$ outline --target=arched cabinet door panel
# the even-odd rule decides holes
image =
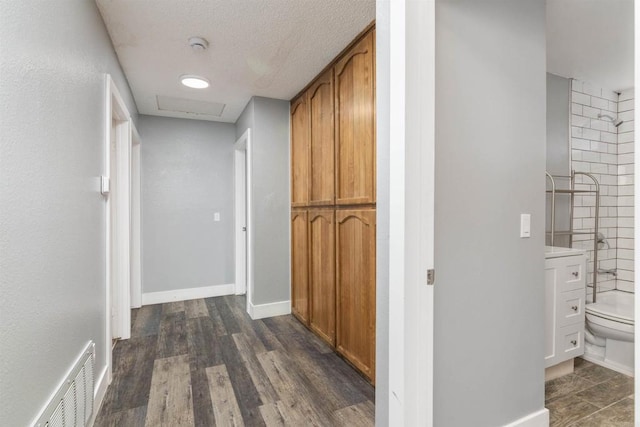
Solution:
[[[306,94],[305,93],[291,103],[291,207],[307,206],[309,201],[309,192],[310,180],[309,176],[310,148],[310,138],[309,107]]]
[[[375,165],[375,54],[374,50],[375,31],[371,31],[347,52],[334,68],[335,78],[336,164],[336,204],[345,205],[375,203],[375,180],[376,176]]]
[[[310,210],[309,215],[309,241],[310,253],[309,270],[311,299],[310,310],[310,328],[331,345],[335,346],[336,308],[335,275],[335,210]]]
[[[334,132],[334,112],[333,69],[329,69],[315,81],[308,91],[310,126],[310,147],[311,157],[310,166],[311,170],[310,205],[333,205],[335,201],[335,182],[334,171],[335,155]]]
[[[375,209],[363,209],[359,210],[336,210],[336,273],[337,295],[337,326],[336,349],[340,353],[373,382],[375,381],[375,330],[376,300],[375,283],[376,213]]]

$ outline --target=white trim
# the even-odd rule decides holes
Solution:
[[[235,256],[235,268],[236,294],[247,294],[247,305],[250,300],[252,287],[251,256],[250,223],[251,213],[250,209],[251,203],[251,169],[250,165],[251,139],[251,129],[249,127],[234,145],[234,200]],[[241,231],[243,226],[247,231]]]
[[[131,263],[130,302],[132,308],[139,308],[142,304],[142,291],[141,234],[141,138],[134,124],[132,122],[131,131],[131,218]]]
[[[504,426],[505,427],[549,427],[549,413],[548,409],[544,408],[528,415]]]
[[[247,296],[247,304],[252,301],[252,297],[254,293],[254,282],[253,259],[253,224],[252,201],[252,184],[253,180],[252,175],[252,159],[253,155],[252,150],[252,135],[250,127],[246,132],[247,137],[246,142],[246,184],[247,188],[246,197],[247,202],[246,205],[247,215],[246,219],[247,223]],[[247,305],[247,311],[250,307]]]
[[[405,174],[404,170],[405,160],[405,79],[406,23],[405,0],[398,0],[389,4],[390,22],[389,26],[390,60],[389,70],[390,84],[389,107],[390,115],[389,119],[390,133],[393,137],[389,150],[389,283],[405,284],[404,248],[405,204]],[[404,313],[405,303],[404,286],[389,286],[389,378],[389,420],[394,420],[399,425],[411,425],[406,418],[409,409],[405,404],[405,382],[408,376],[409,367],[405,367],[405,318]]]
[[[640,99],[638,92],[640,84],[640,8],[637,1],[635,2],[634,13],[634,39],[635,43],[634,62],[635,66],[634,75],[635,82],[634,83],[635,90],[634,97],[634,121],[638,122],[637,118],[640,110]],[[634,236],[636,244],[640,241],[640,209],[637,204],[640,199],[640,174],[637,169],[640,164],[640,152],[636,139],[634,154],[634,163],[636,170],[634,176],[634,209]],[[640,328],[634,328],[634,364],[635,368],[640,368]],[[640,258],[636,250],[634,260],[634,286],[638,286],[640,282]],[[634,319],[640,318],[640,299],[639,292],[635,292],[634,299]],[[635,420],[640,420],[640,405],[637,399],[634,399],[635,411]],[[636,390],[640,390],[640,375],[635,375],[634,384]],[[637,137],[638,131],[636,130],[635,136]]]
[[[435,7],[434,1],[416,2],[401,0],[389,3],[389,129],[391,137],[389,158],[389,282],[403,285],[389,287],[389,325],[388,334],[389,352],[388,392],[389,420],[398,425],[433,426],[433,311],[434,287],[427,285],[426,271],[434,266],[434,196],[435,104]]]
[[[100,375],[98,379],[95,383],[96,385],[94,392],[94,411],[90,419],[87,424],[87,427],[92,427],[99,412],[103,403],[106,393],[108,386],[108,367],[105,367]]]
[[[291,303],[290,299],[285,301],[255,305],[251,303],[248,303],[248,313],[253,320],[257,320],[259,319],[290,314],[291,312]]]
[[[130,297],[129,248],[129,221],[121,221],[123,227],[118,227],[116,240],[112,242],[111,217],[111,206],[113,195],[111,191],[107,196],[105,205],[106,213],[105,263],[106,267],[105,282],[105,347],[106,373],[107,385],[112,379],[112,339],[115,334],[124,339],[129,338],[130,334]],[[131,116],[110,75],[105,73],[105,171],[104,176],[111,176],[111,142],[112,124],[114,120],[118,120],[116,151],[123,151],[121,160],[127,162],[127,168],[117,168],[121,174],[126,172],[126,176],[119,180],[120,184],[116,183],[118,190],[128,190],[126,199],[122,197],[123,201],[129,200],[129,166],[131,139]],[[121,308],[114,326],[112,323],[112,282],[119,284],[117,305]],[[118,245],[118,258],[112,259],[112,245]],[[120,215],[124,212],[122,204],[118,204]],[[126,259],[122,256],[126,252]]]
[[[204,298],[231,295],[235,294],[235,284],[220,284],[222,285],[217,285],[175,290],[144,293],[142,295],[142,305],[148,305]]]

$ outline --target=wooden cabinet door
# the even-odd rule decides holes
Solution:
[[[336,205],[371,203],[375,203],[375,99],[374,42],[375,32],[371,31],[347,53],[335,66],[335,81],[336,159]]]
[[[306,211],[292,211],[291,247],[291,266],[292,270],[291,274],[292,312],[301,322],[308,324],[309,318],[309,297],[308,274],[308,215]]]
[[[336,314],[335,273],[335,210],[311,210],[309,214],[309,245],[310,249],[309,264],[309,277],[311,298],[310,309],[310,328],[331,345],[335,347],[335,318]]]
[[[310,205],[332,205],[335,201],[334,165],[335,161],[334,132],[333,69],[330,69],[318,78],[308,91],[309,114],[310,124],[310,149],[311,157],[310,164],[311,172]]]
[[[291,103],[291,203],[293,207],[300,206],[307,206],[309,199],[309,176],[310,136],[308,103],[306,93]]]
[[[374,383],[375,377],[375,259],[376,233],[375,229],[376,213],[374,209],[361,210],[336,210],[336,261],[337,297],[337,350]]]

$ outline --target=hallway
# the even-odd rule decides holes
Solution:
[[[374,424],[374,389],[327,346],[289,315],[254,321],[245,313],[245,296],[228,296],[146,306],[132,311],[132,338],[115,345],[113,380],[96,421],[95,426],[219,426],[236,425],[259,426],[298,425],[333,426],[369,426]]]

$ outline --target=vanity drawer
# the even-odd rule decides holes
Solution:
[[[562,359],[567,360],[570,358],[579,356],[584,354],[584,324],[580,323],[559,328],[557,339],[558,352]]]
[[[566,291],[576,289],[584,289],[585,284],[584,279],[584,269],[585,263],[583,262],[581,257],[572,257],[571,262],[568,262],[564,269],[564,274],[561,280],[562,281],[561,290]]]
[[[558,326],[561,327],[578,323],[583,324],[585,318],[585,314],[584,310],[585,306],[585,290],[583,289],[576,290],[559,293],[556,307],[557,311],[556,315]]]

